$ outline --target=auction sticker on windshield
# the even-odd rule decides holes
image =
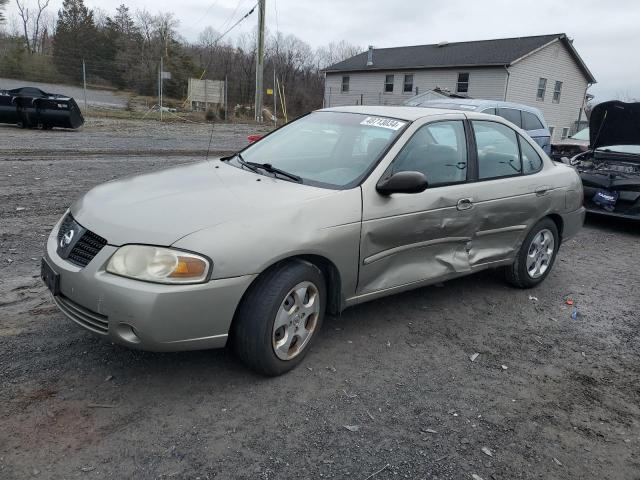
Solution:
[[[404,122],[388,118],[380,117],[367,117],[359,124],[363,125],[379,127],[394,130],[398,130],[404,126],[407,122]]]

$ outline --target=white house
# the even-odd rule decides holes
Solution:
[[[398,105],[415,95],[437,87],[474,98],[510,101],[537,107],[542,111],[555,139],[563,138],[576,131],[578,119],[584,120],[582,109],[587,90],[596,80],[575,49],[572,41],[564,34],[547,35],[453,43],[443,42],[438,44],[376,49],[372,47],[367,51],[328,67],[326,73],[324,102],[326,107],[359,104]]]

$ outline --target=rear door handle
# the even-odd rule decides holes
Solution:
[[[550,188],[549,186],[540,186],[535,189],[535,194],[538,196],[543,196],[547,194]]]
[[[473,202],[471,198],[466,198],[458,200],[456,208],[460,211],[462,210],[466,210],[472,208],[473,208]]]

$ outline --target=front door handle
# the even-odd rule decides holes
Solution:
[[[458,200],[456,208],[460,211],[462,210],[466,210],[472,208],[473,208],[473,202],[471,198],[466,198]]]
[[[549,186],[540,186],[535,189],[535,194],[538,196],[543,196],[547,194],[550,188]]]

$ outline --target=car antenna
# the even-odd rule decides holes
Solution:
[[[206,156],[205,160],[208,161],[209,154],[213,136],[215,123],[213,121],[209,140],[207,149]]]

